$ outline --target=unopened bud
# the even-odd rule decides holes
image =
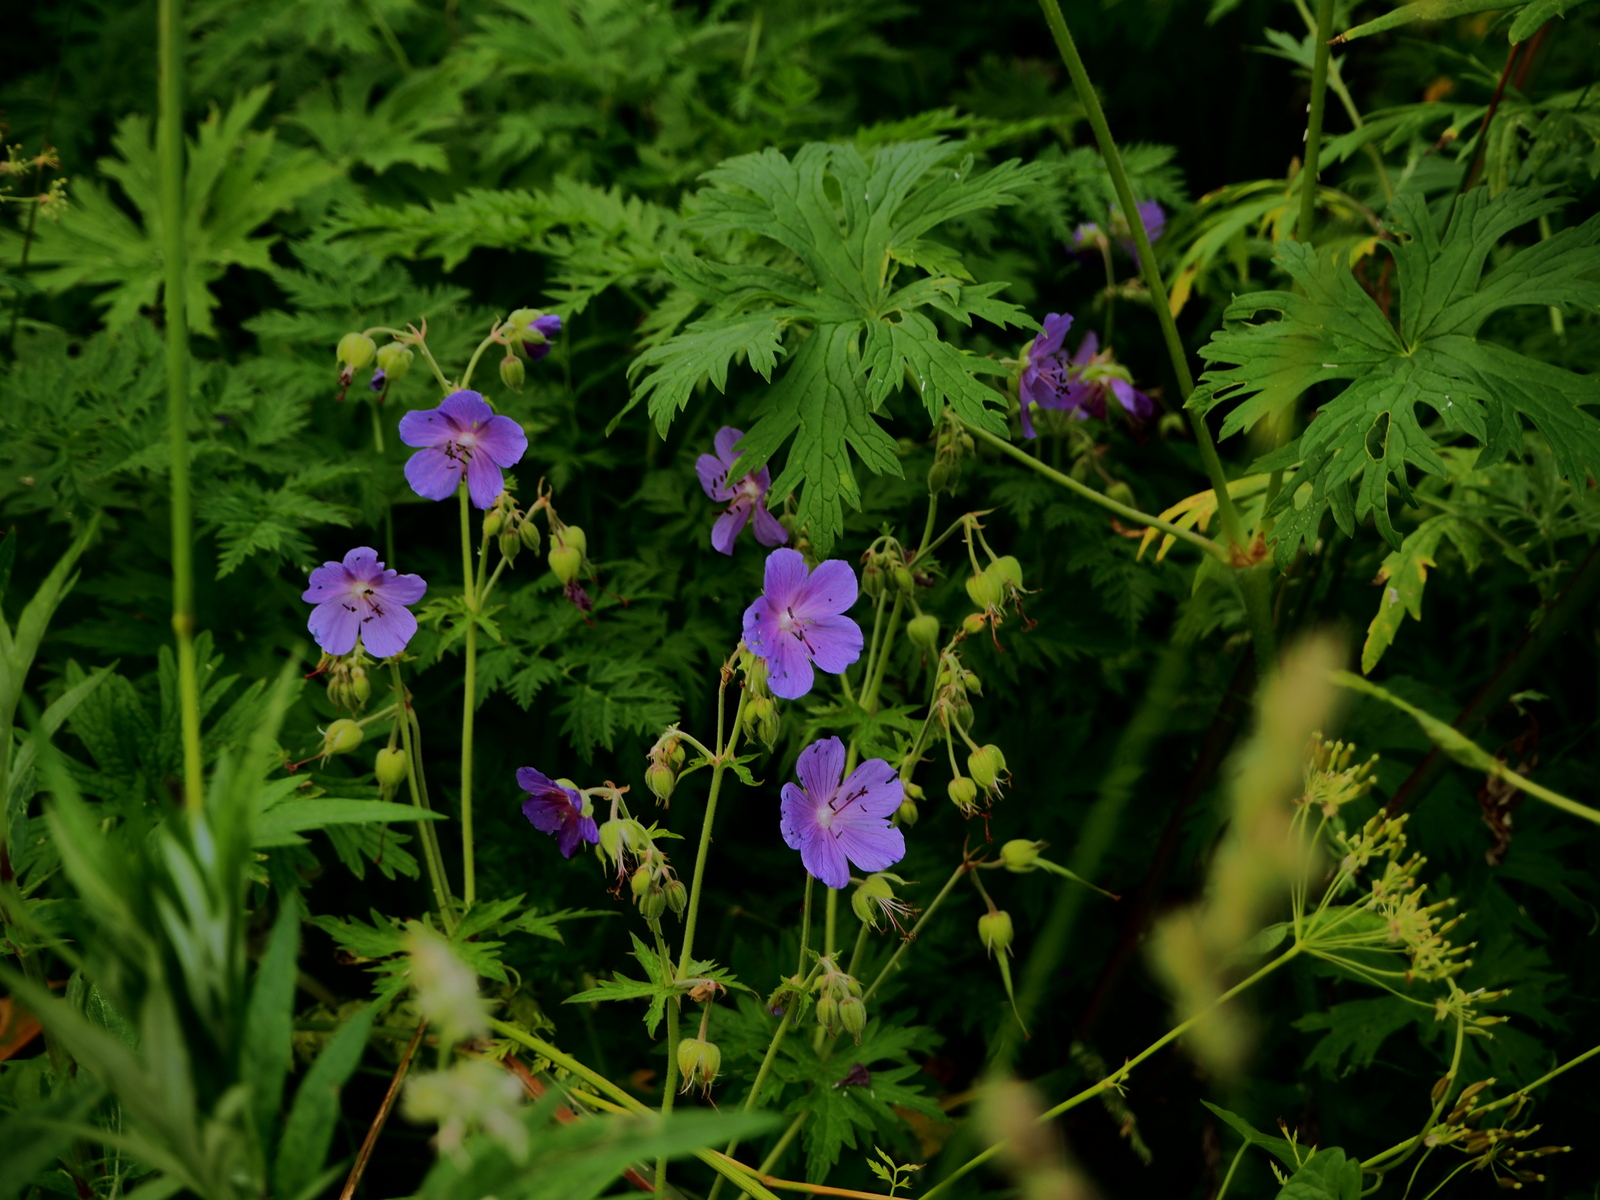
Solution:
[[[1005,758],[999,747],[988,743],[968,756],[967,766],[971,776],[978,787],[986,791],[993,790],[1006,770]]]
[[[908,796],[902,800],[894,815],[897,823],[908,828],[915,825],[920,815],[918,805]]]
[[[860,581],[860,592],[870,598],[876,599],[883,594],[885,587],[883,573],[875,555],[868,558],[862,569]]]
[[[336,754],[348,753],[359,747],[364,739],[364,731],[356,721],[346,718],[333,721],[324,732],[321,754],[324,758]]]
[[[374,770],[378,784],[386,791],[391,791],[407,780],[410,772],[410,760],[404,749],[396,747],[386,747],[379,750],[376,756]]]
[[[353,707],[359,709],[364,708],[371,695],[371,684],[365,669],[358,664],[353,666],[350,671],[349,694],[353,702]]]
[[[770,697],[768,685],[768,668],[764,659],[747,652],[744,662],[745,687],[753,697]]]
[[[649,891],[652,885],[652,872],[648,866],[641,865],[634,873],[631,879],[631,891],[636,899],[643,899]]]
[[[913,574],[905,565],[897,565],[892,568],[891,575],[896,588],[905,596],[911,596],[915,590],[915,580]]]
[[[524,519],[519,526],[518,534],[525,548],[530,552],[535,554],[539,553],[542,539],[539,530],[532,519]]]
[[[970,670],[963,670],[961,677],[961,681],[965,690],[969,693],[981,696],[982,692],[981,680],[977,674]]]
[[[1014,839],[1005,843],[1000,849],[1000,859],[1005,868],[1016,873],[1022,873],[1034,869],[1044,844],[1026,839]]]
[[[1005,910],[996,910],[985,913],[978,920],[978,931],[980,939],[988,951],[1007,951],[1014,940],[1014,927],[1010,916]]]
[[[338,363],[342,371],[353,371],[362,369],[374,360],[376,352],[376,345],[370,337],[357,332],[351,332],[343,336],[339,342],[336,351]]]
[[[513,354],[509,354],[499,362],[499,373],[503,384],[510,389],[520,391],[525,379],[525,367],[522,359]]]
[[[954,491],[952,477],[960,474],[942,457],[936,457],[929,470],[927,478],[927,482],[930,493],[936,494],[946,490]]]
[[[645,774],[645,781],[648,788],[658,801],[664,804],[669,802],[676,785],[676,775],[667,764],[656,762],[647,767]]]
[[[906,630],[909,640],[927,653],[935,653],[938,648],[940,628],[937,618],[930,614],[922,614],[908,622]]]
[[[838,1024],[839,1010],[838,1002],[830,995],[824,994],[816,1000],[816,1013],[819,1024],[825,1029],[831,1032],[836,1029]]]
[[[964,812],[971,811],[975,806],[978,793],[978,788],[972,779],[962,776],[957,776],[951,780],[947,790],[948,797],[959,808]]]
[[[498,536],[505,523],[505,513],[501,508],[495,507],[486,512],[483,519],[483,532],[485,536],[490,538]]]
[[[523,541],[519,534],[508,528],[503,528],[498,537],[498,545],[502,556],[508,563],[512,563],[523,548]]]
[[[580,573],[583,559],[583,552],[575,546],[558,544],[553,547],[547,557],[548,564],[552,572],[563,585],[569,585],[576,581]]]
[[[392,385],[398,382],[410,371],[414,356],[412,350],[398,342],[391,342],[376,350],[376,361],[378,369],[384,372],[387,383]]]
[[[998,606],[1003,596],[1001,581],[988,570],[983,573],[971,576],[965,582],[966,591],[975,607],[982,612]]]
[[[668,906],[675,915],[682,916],[687,909],[688,899],[687,887],[679,880],[673,877],[667,884],[665,888],[665,898]]]
[[[624,826],[622,819],[614,818],[600,824],[598,831],[599,843],[603,852],[614,862],[620,862],[625,845]]]
[[[970,613],[962,620],[963,631],[970,636],[980,634],[985,627],[986,621],[982,613]]]
[[[658,886],[653,886],[639,900],[638,906],[640,914],[648,921],[656,921],[665,913],[667,903],[664,889]]]
[[[902,784],[904,797],[909,800],[920,801],[926,796],[923,788],[910,779],[905,779]]]
[[[567,545],[576,547],[582,555],[587,555],[587,539],[584,530],[575,525],[567,525],[562,528],[558,534],[554,535],[554,539]]]
[[[838,1015],[844,1030],[858,1041],[867,1021],[867,1010],[864,1002],[859,996],[850,995],[839,1002]]]
[[[683,1079],[683,1090],[693,1087],[708,1088],[720,1072],[720,1050],[714,1043],[697,1038],[682,1038],[679,1043],[677,1055],[678,1066]]]

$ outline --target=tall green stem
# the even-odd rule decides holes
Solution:
[[[1314,36],[1314,53],[1300,204],[1296,236],[1298,241],[1309,245],[1313,229],[1315,204],[1330,56],[1331,29],[1333,17],[1333,0],[1318,0],[1316,29]]]
[[[198,675],[194,641],[196,629],[189,443],[188,439],[189,349],[186,307],[186,272],[183,116],[183,46],[181,0],[160,0],[158,17],[160,86],[159,155],[163,245],[170,474],[173,599],[172,625],[176,636],[185,807],[192,816],[203,810],[203,792]]]
[[[1136,247],[1141,273],[1153,303],[1183,401],[1187,402],[1195,383],[1172,315],[1170,303],[1124,165],[1099,100],[1061,12],[1058,0],[1040,0],[1042,9],[1097,142]],[[1226,540],[1241,548],[1247,544],[1240,514],[1227,490],[1227,480],[1209,430],[1202,416],[1185,405],[1207,475],[1217,497],[1217,508]]]
[[[680,973],[687,973],[691,959],[698,918],[705,867],[709,852],[716,809],[728,761],[732,758],[738,740],[747,693],[741,688],[735,715],[725,743],[718,746],[717,762],[714,766],[688,900],[679,966]],[[723,699],[719,692],[719,709]]]
[[[392,685],[395,693],[401,743],[408,762],[407,782],[413,805],[424,812],[431,810],[420,784],[422,765],[413,740],[409,704],[398,663],[391,659],[390,666]],[[455,927],[455,915],[451,907],[444,865],[431,819],[418,820],[418,836],[438,909],[448,931]]]
[[[472,784],[476,681],[477,598],[471,552],[469,498],[466,484],[464,480],[459,490],[464,586],[468,623],[465,636],[464,689],[462,724],[460,797],[463,850],[463,900],[468,909],[474,905],[476,896]]]

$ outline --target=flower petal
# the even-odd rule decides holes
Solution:
[[[785,545],[788,540],[788,530],[759,502],[754,505],[754,535],[760,544],[771,547]]]
[[[402,653],[419,627],[415,616],[402,605],[382,606],[374,605],[372,614],[361,621],[361,640],[367,652],[377,659],[386,659]]]
[[[445,418],[454,423],[458,430],[465,430],[486,425],[495,414],[492,408],[477,391],[470,390],[460,390],[450,394],[441,403],[438,412]]]
[[[443,445],[451,441],[458,432],[439,409],[406,412],[399,421],[399,436],[404,444],[414,447],[430,447]]]
[[[770,647],[778,632],[775,614],[765,596],[758,598],[747,607],[742,620],[742,637],[751,652],[764,659],[768,656]]]
[[[711,540],[713,548],[726,555],[732,555],[736,536],[742,531],[750,515],[751,507],[748,501],[737,501],[717,518],[712,531]]]
[[[562,318],[553,314],[546,314],[537,318],[530,323],[530,327],[538,330],[548,338],[552,337],[562,329]]]
[[[347,598],[327,600],[319,604],[313,609],[308,621],[308,629],[321,649],[328,654],[340,655],[349,653],[355,646],[360,627],[360,621],[353,605]]]
[[[1060,352],[1066,334],[1073,324],[1073,317],[1069,314],[1049,313],[1043,323],[1043,330],[1035,339],[1028,351],[1028,357],[1032,361],[1050,357]]]
[[[832,832],[818,829],[812,836],[805,839],[801,848],[802,863],[810,874],[831,888],[841,889],[847,886],[849,881],[849,868],[841,842]]]
[[[1098,352],[1099,346],[1097,333],[1091,330],[1085,336],[1077,351],[1071,357],[1071,362],[1075,365],[1082,365],[1091,361]]]
[[[466,474],[469,496],[474,507],[484,510],[491,508],[504,488],[504,477],[501,469],[488,454],[475,452],[468,460]]]
[[[476,449],[503,469],[517,465],[527,451],[528,441],[526,432],[517,421],[502,415],[496,415],[487,421],[477,435]]]
[[[423,498],[437,501],[449,498],[457,489],[461,475],[462,465],[460,460],[451,457],[441,450],[432,447],[421,449],[408,460],[405,467],[405,475],[410,488]]]
[[[839,807],[853,816],[859,812],[873,818],[887,818],[898,808],[904,797],[903,784],[895,767],[881,759],[870,759],[860,763],[840,788],[840,794],[846,797],[860,796],[845,809],[844,804]]]
[[[789,606],[796,617],[811,618],[836,615],[845,612],[854,604],[858,596],[858,586],[854,570],[843,560],[831,559],[820,563],[789,602]],[[797,558],[801,558],[795,551],[776,551],[772,557],[782,554],[793,554]],[[770,582],[767,590],[770,597],[772,591]]]
[[[777,549],[767,557],[764,574],[764,593],[770,605],[776,610],[792,606],[805,587],[808,573],[803,556],[794,549]]]
[[[416,603],[422,599],[427,589],[427,583],[418,574],[401,574],[391,569],[384,572],[383,577],[371,585],[375,594],[381,602],[390,605],[408,605]]]
[[[743,431],[729,426],[724,426],[716,433],[713,444],[716,456],[727,466],[731,466],[736,460],[739,455],[734,448],[744,435]]]
[[[785,783],[781,791],[780,831],[788,848],[796,850],[801,849],[805,838],[816,828],[815,807],[808,799],[806,793],[798,786],[792,783]]]
[[[805,630],[805,644],[816,667],[830,674],[841,674],[860,658],[864,643],[862,630],[854,620],[846,616],[827,616],[808,620]]]
[[[696,462],[696,472],[704,492],[710,499],[726,502],[732,498],[733,492],[727,483],[728,464],[711,454],[704,454],[699,456]]]
[[[802,642],[793,636],[778,634],[768,639],[767,652],[763,657],[767,663],[770,689],[775,696],[789,700],[798,699],[809,693],[814,683],[814,675],[811,660]]]
[[[516,778],[519,787],[523,790],[536,795],[557,787],[553,780],[536,769],[529,767],[517,769]]]
[[[352,581],[342,563],[329,561],[311,571],[308,580],[308,587],[302,594],[301,599],[313,603],[319,603],[335,596],[345,596],[351,591]]]
[[[832,832],[837,835],[836,844],[845,856],[859,868],[867,873],[885,870],[902,860],[905,854],[905,843],[902,831],[884,818],[862,818],[857,821],[836,821]]]
[[[555,834],[560,830],[566,810],[564,805],[554,802],[542,796],[533,796],[521,805],[523,816],[541,832]]]
[[[796,763],[796,772],[814,809],[819,809],[838,794],[846,762],[846,750],[840,738],[832,736],[812,743],[801,752]]]

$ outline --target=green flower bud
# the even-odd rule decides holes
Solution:
[[[498,537],[498,545],[502,556],[508,563],[513,562],[523,547],[523,541],[520,535],[509,528],[503,528]]]
[[[765,711],[774,707],[773,701],[762,696],[752,696],[746,699],[742,718],[745,735],[751,738],[757,737],[762,726],[762,722]]]
[[[646,768],[645,781],[648,788],[662,804],[669,802],[675,788],[676,776],[673,770],[666,763],[653,762]]]
[[[753,697],[771,698],[768,686],[768,669],[764,659],[746,653],[744,665],[745,686]]]
[[[1000,859],[1006,869],[1016,873],[1022,873],[1034,869],[1044,843],[1023,839],[1014,839],[1005,843],[1000,850]]]
[[[650,890],[653,881],[651,869],[647,866],[641,865],[636,870],[631,879],[631,891],[635,898],[642,900]]]
[[[350,671],[349,686],[349,695],[355,708],[364,708],[371,695],[371,684],[365,669],[359,665],[353,665]]]
[[[988,951],[992,952],[996,951],[1007,952],[1014,939],[1014,929],[1012,920],[1009,914],[1003,910],[995,910],[982,915],[978,921],[978,931],[980,939]]]
[[[409,372],[414,358],[413,350],[398,342],[391,342],[378,349],[376,356],[376,366],[385,373],[386,381],[391,385],[395,384]]]
[[[910,779],[903,780],[903,793],[906,799],[913,801],[921,801],[926,796],[923,788]]]
[[[914,618],[908,622],[906,630],[909,640],[927,653],[937,653],[940,628],[937,618],[930,614],[924,614]]]
[[[356,721],[346,718],[333,721],[324,732],[321,754],[324,759],[330,755],[347,753],[359,747],[364,739],[364,731]]]
[[[988,569],[1005,584],[1019,591],[1023,589],[1023,575],[1019,561],[1013,556],[1001,556]]]
[[[587,555],[587,540],[585,532],[579,527],[574,525],[566,525],[558,534],[554,535],[555,539],[569,546],[574,546],[579,550],[580,554]]]
[[[915,590],[915,579],[911,571],[905,565],[897,565],[892,568],[891,576],[896,587],[904,596],[911,596]]]
[[[575,581],[580,573],[583,559],[583,552],[575,546],[558,544],[552,548],[547,557],[547,561],[551,571],[564,586]]]
[[[667,903],[664,889],[653,885],[639,901],[638,907],[641,915],[648,921],[658,920],[665,912]]]
[[[1135,502],[1135,496],[1130,486],[1121,480],[1113,483],[1107,488],[1105,493],[1108,498],[1126,506],[1133,507]]]
[[[768,700],[766,704],[756,734],[762,742],[770,750],[780,735],[781,727],[781,717],[775,702]]]
[[[877,910],[872,902],[876,899],[894,899],[894,893],[891,882],[881,872],[869,876],[856,888],[851,900],[852,910],[860,921],[875,925]]]
[[[915,825],[920,815],[918,806],[914,800],[907,796],[898,807],[894,816],[897,823],[908,828]]]
[[[675,878],[666,883],[665,896],[668,906],[675,915],[682,916],[687,909],[688,899],[687,887],[679,880]]]
[[[839,1004],[832,996],[825,994],[816,999],[816,1013],[819,1024],[827,1031],[832,1032],[837,1028],[839,1016]]]
[[[1006,770],[1006,763],[1002,751],[996,745],[988,744],[968,756],[967,764],[971,777],[978,787],[986,791],[993,790]]]
[[[393,790],[406,781],[410,773],[410,758],[402,748],[385,747],[379,750],[376,757],[374,768],[377,781],[381,788],[387,791]]]
[[[981,680],[976,673],[970,670],[963,670],[961,677],[961,681],[965,690],[969,693],[981,696],[982,692]]]
[[[985,611],[998,606],[1003,597],[1002,586],[999,580],[986,570],[982,574],[973,575],[966,580],[965,587],[971,601],[978,610]]]
[[[876,556],[868,557],[862,569],[860,583],[860,591],[869,598],[876,599],[882,595],[885,588],[884,577]]]
[[[946,490],[954,491],[952,476],[958,474],[942,456],[936,458],[930,467],[927,478],[927,482],[930,493],[936,494]]]
[[[986,624],[983,614],[979,613],[974,613],[966,615],[962,622],[963,631],[971,636],[981,633]]]
[[[720,1071],[720,1050],[714,1043],[697,1038],[682,1038],[679,1043],[677,1055],[678,1067],[683,1079],[683,1090],[693,1087],[708,1089]]]
[[[516,391],[520,391],[524,382],[526,371],[522,359],[513,354],[509,354],[499,362],[499,373],[502,383],[508,388]]]
[[[858,1041],[867,1021],[867,1011],[863,1000],[859,997],[851,995],[839,1002],[839,1018],[844,1030]]]
[[[339,342],[336,351],[339,367],[344,371],[360,370],[372,362],[376,352],[376,345],[370,337],[357,332],[351,332],[343,336]]]
[[[541,544],[541,535],[533,519],[526,518],[519,524],[518,535],[527,550],[535,554],[539,553]]]
[[[599,843],[603,852],[614,862],[620,862],[626,843],[624,823],[621,819],[613,818],[601,824],[598,829]]]
[[[978,788],[972,779],[960,775],[951,780],[947,790],[948,797],[959,808],[964,812],[971,811],[975,806],[978,793]]]
[[[486,537],[495,538],[502,529],[505,523],[505,513],[501,508],[495,507],[486,512],[483,519],[483,532]]]

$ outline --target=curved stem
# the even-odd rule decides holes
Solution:
[[[485,350],[496,341],[493,330],[491,334],[485,337],[474,351],[461,378],[460,389],[466,389],[470,387],[471,378],[478,363]]]
[[[976,426],[963,422],[966,429],[977,439],[990,445],[1078,495],[1131,521],[1154,528],[1199,548],[1225,564],[1229,561],[1228,553],[1219,544],[1204,536],[1118,502],[1035,459],[1010,443]],[[1227,495],[1225,483],[1220,494]]]
[[[198,673],[195,649],[196,618],[195,614],[190,449],[188,435],[189,373],[184,185],[185,157],[183,130],[183,20],[181,0],[161,0],[159,7],[160,116],[158,142],[165,269],[163,291],[166,337],[173,599],[172,624],[176,641],[185,809],[193,817],[199,816],[204,806]]]
[[[1247,543],[1240,514],[1227,490],[1227,480],[1208,427],[1200,414],[1186,405],[1195,384],[1172,313],[1168,294],[1160,275],[1143,221],[1139,217],[1129,178],[1099,100],[1061,12],[1058,0],[1040,0],[1042,9],[1098,145],[1134,241],[1141,272],[1153,304],[1208,478],[1216,494],[1218,511],[1226,540],[1241,548]]]
[[[432,370],[443,392],[448,394],[456,390],[445,375],[426,344],[425,340],[419,339],[413,343],[422,354]]]

